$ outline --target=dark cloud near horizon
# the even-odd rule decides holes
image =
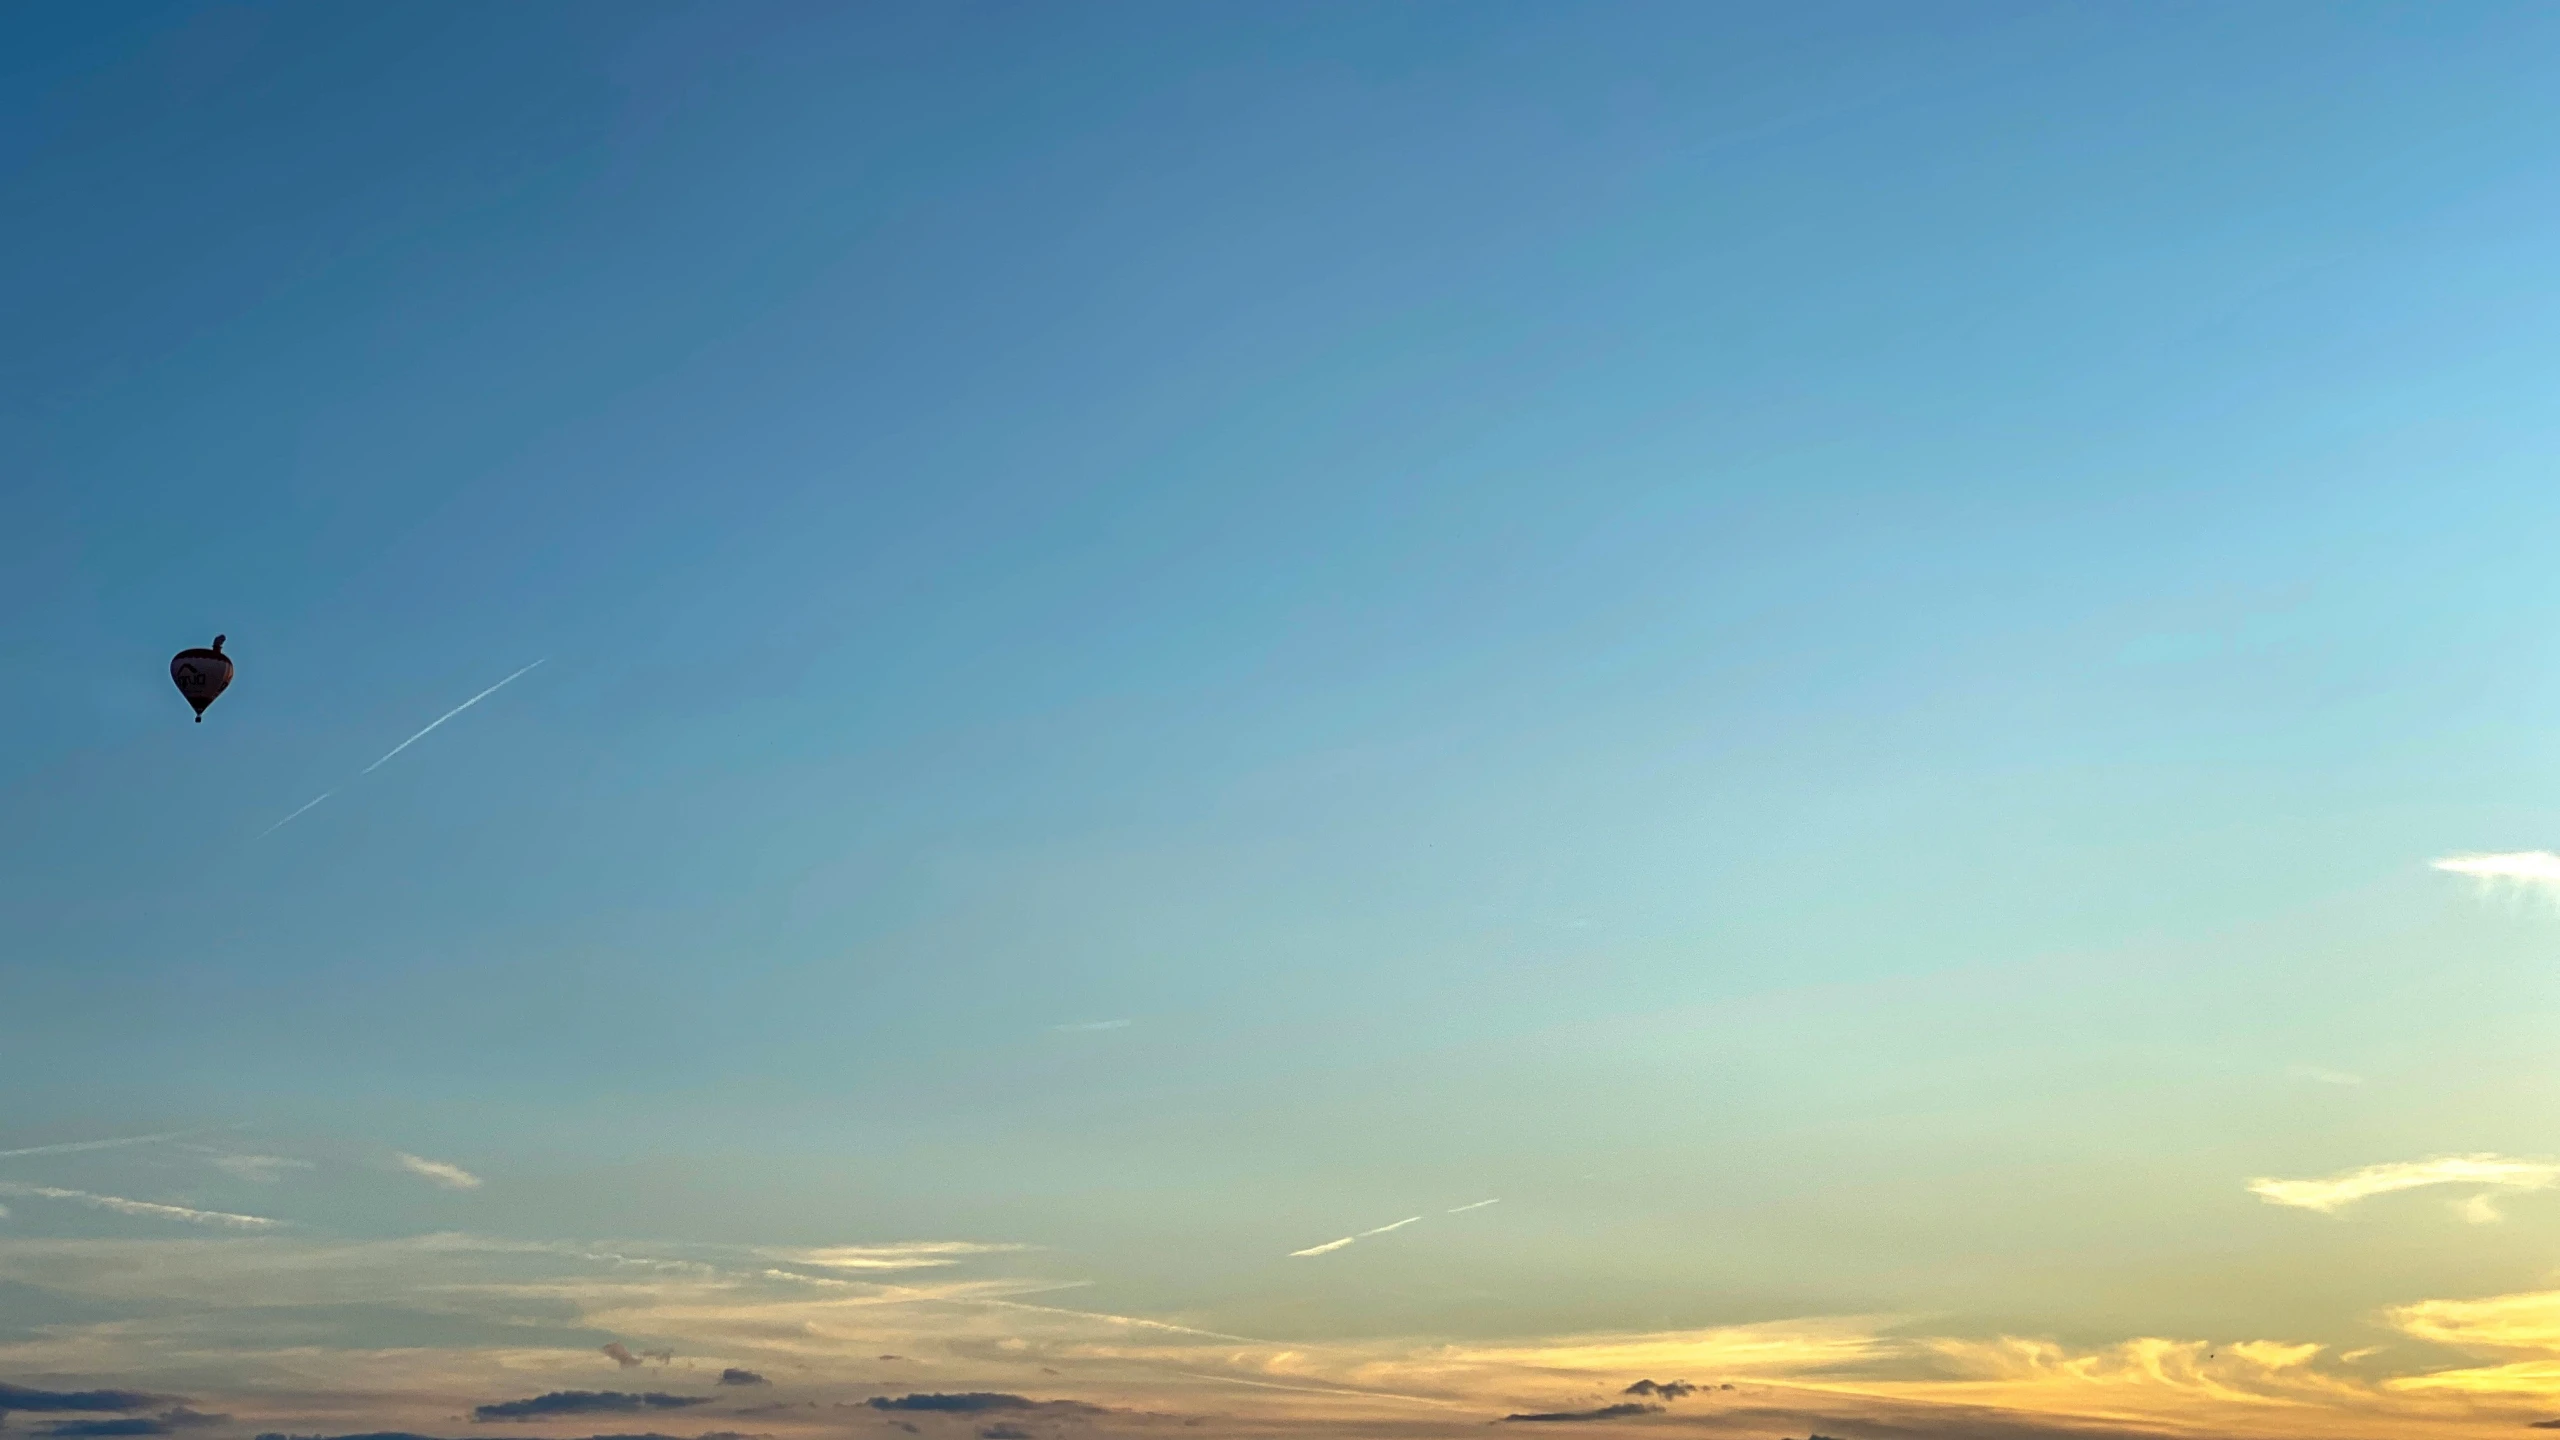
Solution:
[[[157,1436],[174,1434],[183,1429],[228,1423],[231,1417],[196,1411],[181,1404],[172,1407],[156,1416],[139,1416],[109,1420],[68,1420],[52,1422],[36,1431],[38,1435],[66,1440],[110,1440],[114,1437]]]
[[[1041,1401],[1022,1396],[995,1392],[968,1392],[964,1393],[917,1393],[894,1399],[883,1396],[872,1397],[864,1403],[874,1410],[970,1414],[991,1412],[1036,1410],[1064,1414],[1102,1414],[1102,1408],[1078,1402],[1061,1400]]]
[[[306,1435],[292,1435],[281,1432],[262,1432],[254,1440],[436,1440],[436,1438],[411,1432],[374,1432],[336,1436]]]
[[[410,1432],[374,1432],[336,1436],[314,1435],[294,1435],[281,1432],[265,1432],[256,1436],[254,1440],[440,1440],[436,1437]],[[771,1440],[770,1436],[731,1431],[715,1431],[696,1436],[693,1440]],[[652,1433],[584,1436],[582,1440],[684,1440],[680,1437]]]
[[[1032,1433],[1014,1425],[1000,1423],[981,1428],[977,1433],[979,1440],[1032,1440]]]
[[[1655,1396],[1668,1400],[1676,1400],[1694,1394],[1700,1387],[1685,1381],[1655,1382],[1648,1379],[1642,1379],[1626,1387],[1622,1394],[1633,1395]]]
[[[602,1413],[633,1413],[649,1410],[680,1409],[709,1403],[711,1397],[686,1397],[659,1392],[557,1391],[522,1400],[479,1405],[472,1412],[475,1421],[540,1419],[558,1415]]]
[[[769,1384],[768,1380],[759,1373],[741,1368],[732,1367],[723,1369],[717,1383],[724,1386],[759,1386]]]
[[[1652,1404],[1629,1402],[1580,1411],[1536,1413],[1515,1413],[1504,1417],[1506,1422],[1557,1423],[1605,1421],[1642,1415],[1662,1413],[1664,1407]]]
[[[45,1413],[129,1413],[174,1403],[178,1397],[123,1390],[51,1391],[0,1383],[0,1416],[12,1412]]]

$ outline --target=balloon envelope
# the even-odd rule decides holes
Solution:
[[[194,710],[199,724],[205,709],[227,688],[233,677],[233,663],[220,649],[225,637],[217,637],[213,648],[193,648],[179,652],[171,661],[171,679]]]

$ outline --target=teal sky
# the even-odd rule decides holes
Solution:
[[[224,1394],[237,1429],[431,1429],[500,1392],[613,1384],[601,1343],[768,1369],[801,1301],[722,1288],[719,1314],[448,1258],[627,1254],[752,1285],[968,1277],[940,1321],[791,1343],[824,1405],[890,1381],[850,1365],[905,1345],[948,1391],[1050,1392],[1124,1412],[1313,1426],[1192,1396],[1210,1363],[1001,1326],[1171,1324],[1277,1346],[1227,1380],[1427,1394],[1469,1425],[1690,1356],[1770,1387],[1732,1434],[1876,1436],[1941,1402],[2230,1434],[2215,1397],[2261,1387],[2282,1434],[2370,1421],[2487,1434],[2560,1409],[2560,974],[2558,713],[2560,11],[2500,5],[739,5],[19,5],[0,22],[0,665],[0,1382]],[[2129,1356],[2151,1340],[2266,1371],[2073,1399],[2020,1354]],[[192,725],[165,660],[221,632],[239,679]],[[1756,1325],[1788,1337],[1763,1368],[1708,1339]],[[2249,1189],[2392,1167],[2370,1194]],[[829,1271],[827,1246],[1022,1246],[897,1253]],[[2409,1170],[2467,1155],[2521,1171]]]

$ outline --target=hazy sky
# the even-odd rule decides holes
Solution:
[[[1221,1434],[1469,1435],[1501,1417],[1654,1405],[1595,1425],[1743,1437],[2510,1434],[2560,1408],[2560,601],[2560,10],[2497,5],[738,4],[14,5],[0,25],[0,1191],[0,1388],[26,1434],[776,1435],[1018,1440],[1204,1425]],[[221,632],[239,678],[196,725],[165,664]],[[474,1418],[474,1407],[573,1391],[659,1392],[705,1405],[561,1401]]]

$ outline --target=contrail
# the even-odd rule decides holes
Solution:
[[[1355,1238],[1362,1238],[1387,1233],[1418,1222],[1425,1217],[1418,1215],[1383,1226],[1359,1233]]]
[[[277,830],[333,795],[334,790],[320,795],[261,832],[257,838],[263,838]]]
[[[1499,1197],[1453,1208],[1444,1213],[1450,1214],[1464,1213],[1500,1203]]]
[[[190,1131],[77,1142],[67,1142],[5,1150],[0,1150],[0,1158],[33,1155],[77,1152],[151,1143],[178,1138],[199,1132]]]
[[[403,741],[360,773],[370,773],[435,729],[539,665],[546,662],[547,656],[522,668],[455,707]]]
[[[241,1229],[269,1229],[278,1227],[283,1223],[269,1218],[228,1212],[210,1211],[61,1188],[0,1182],[0,1194],[64,1200],[134,1216],[169,1219]]]

